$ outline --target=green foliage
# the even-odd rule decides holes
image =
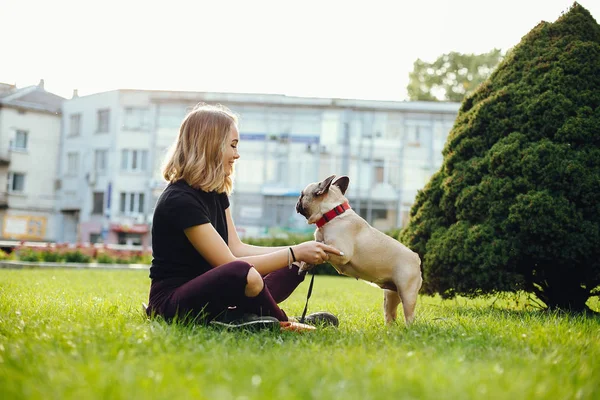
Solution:
[[[1,249],[0,250],[0,260],[9,260],[14,258],[14,255],[11,253],[9,253]]]
[[[0,260],[7,259],[17,259],[22,261],[37,262],[54,262],[58,263],[62,262],[73,263],[89,263],[95,261],[101,264],[151,264],[152,256],[150,252],[104,249],[98,250],[93,247],[79,247],[74,250],[69,250],[61,248],[49,247],[41,249],[24,247],[16,249],[13,253],[8,254],[0,250]]]
[[[34,249],[26,247],[24,247],[16,250],[16,252],[18,260],[22,261],[31,262],[36,262],[41,261],[41,253],[38,251]]]
[[[141,302],[148,300],[149,280],[147,271],[47,269],[28,270],[3,270],[0,276],[0,399],[7,399],[284,399],[289,400],[312,399],[376,400],[403,399],[492,399],[496,400],[593,399],[600,393],[600,319],[559,312],[544,312],[536,309],[521,295],[487,298],[442,300],[438,297],[420,296],[415,324],[408,329],[401,325],[387,327],[383,325],[382,291],[358,280],[317,276],[308,311],[327,310],[339,316],[341,326],[302,334],[291,332],[230,332],[207,327],[165,323],[159,319],[148,320],[141,310]],[[304,306],[308,285],[306,281],[281,305],[288,315],[300,315]],[[591,307],[600,309],[597,300]]]
[[[273,237],[261,238],[246,238],[242,241],[250,245],[272,247],[289,246],[305,242],[306,241],[314,240],[314,236],[311,234],[306,235],[293,235]]]
[[[85,254],[78,250],[74,251],[69,251],[65,253],[64,254],[64,259],[66,262],[77,263],[87,263],[91,262],[92,258],[91,256]]]
[[[115,263],[115,262],[114,258],[109,255],[105,253],[99,253],[96,260],[98,262],[96,263],[105,264],[111,264]]]
[[[46,250],[42,251],[40,255],[40,259],[45,262],[58,262],[63,261],[64,258],[62,254],[58,252],[50,250]]]
[[[583,310],[590,295],[600,284],[600,125],[600,27],[585,8],[576,4],[554,23],[539,23],[510,53],[489,78],[470,96],[465,99],[445,147],[443,165],[417,197],[412,209],[410,222],[401,234],[401,240],[423,257],[424,293],[439,293],[444,297],[522,290],[534,293],[550,307]]]
[[[414,63],[413,70],[409,75],[408,94],[410,100],[439,101],[449,101],[460,102],[490,76],[492,72],[502,59],[501,50],[495,49],[487,53],[481,54],[463,54],[456,52],[445,53],[432,63],[425,62],[419,59]]]
[[[137,262],[141,264],[150,265],[152,262],[152,255],[149,251],[148,253],[143,253],[139,258]]]

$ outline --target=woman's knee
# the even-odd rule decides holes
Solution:
[[[247,275],[247,284],[245,290],[245,295],[248,297],[254,297],[258,295],[262,291],[264,286],[264,282],[262,277],[258,271],[254,268],[250,268]]]

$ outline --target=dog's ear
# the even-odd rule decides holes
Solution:
[[[333,175],[320,182],[315,191],[315,196],[320,196],[327,192],[328,192],[330,186],[332,182],[336,175]]]
[[[341,176],[332,183],[333,185],[338,186],[341,191],[341,192],[344,196],[346,192],[349,184],[349,177],[345,176]]]

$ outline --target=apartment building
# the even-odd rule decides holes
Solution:
[[[7,84],[0,84],[0,238],[7,240],[54,241],[57,227],[57,221],[55,212],[57,164],[61,130],[61,105],[64,99],[45,90],[43,79],[38,85],[21,88]]]
[[[63,106],[62,143],[59,166],[59,189],[58,207],[62,229],[58,234],[58,241],[82,241],[149,245],[153,206],[165,185],[160,173],[160,167],[167,150],[177,135],[179,126],[187,111],[199,102],[226,105],[240,116],[241,159],[237,162],[235,190],[231,197],[232,210],[240,236],[259,236],[284,232],[308,232],[313,230],[295,211],[294,205],[300,192],[305,185],[333,174],[350,176],[351,180],[347,195],[353,208],[377,228],[386,230],[404,225],[416,193],[442,163],[441,151],[458,111],[459,104],[447,103],[373,101],[291,97],[278,95],[127,90],[119,90],[69,99]]]

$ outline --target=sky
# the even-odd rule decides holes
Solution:
[[[94,2],[83,0],[0,0],[0,34],[2,38],[0,70],[0,82],[15,84],[19,87],[37,84],[43,78],[47,90],[69,99],[76,88],[80,96],[115,89],[177,90],[249,93],[274,93],[292,96],[381,100],[405,100],[409,74],[416,58],[431,62],[441,55],[453,51],[468,53],[484,53],[496,48],[508,50],[541,21],[553,22],[574,3],[568,0],[453,0],[339,1],[335,0],[271,1],[256,0],[236,1],[203,1],[105,0]],[[600,22],[600,0],[580,0],[581,4]]]

